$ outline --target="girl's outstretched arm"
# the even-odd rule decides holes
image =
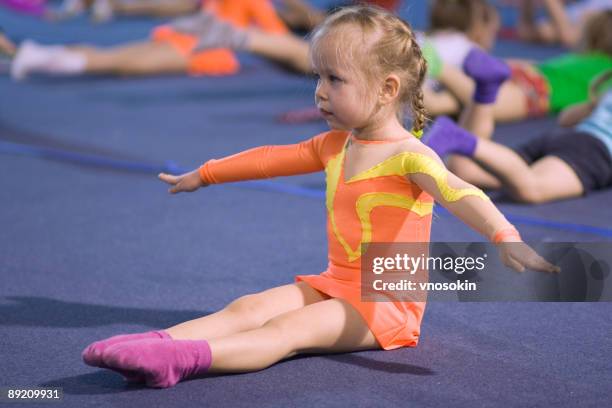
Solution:
[[[518,232],[482,191],[459,178],[447,170],[437,155],[426,147],[416,160],[423,162],[415,167],[421,170],[409,173],[410,180],[433,196],[435,200],[468,225],[494,243],[498,245],[500,256],[505,265],[521,272],[528,268],[533,270],[549,272],[558,272],[558,268],[545,260],[523,242]]]
[[[322,155],[326,145],[333,138],[336,142],[346,136],[336,132],[326,132],[298,144],[265,146],[254,148],[218,160],[210,160],[194,171],[178,176],[163,174],[158,175],[160,179],[174,186],[169,191],[170,193],[187,192],[194,191],[201,187],[213,184],[304,174],[324,170]]]

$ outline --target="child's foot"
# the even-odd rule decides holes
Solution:
[[[509,67],[504,61],[494,57],[479,48],[473,48],[469,53],[466,58],[463,65],[463,69],[467,75],[471,77],[476,83],[476,87],[473,99],[476,103],[489,104],[495,102],[500,87],[510,76],[511,72]]]
[[[126,372],[135,373],[142,376],[147,386],[158,388],[167,388],[173,386],[184,379],[203,374],[209,369],[212,360],[210,348],[206,340],[179,340],[161,341],[153,339],[145,339],[115,344],[107,348],[103,355],[104,362],[107,367],[122,374]]]
[[[163,329],[158,331],[152,331],[141,333],[137,333],[114,336],[106,339],[94,342],[85,348],[82,353],[83,361],[88,365],[98,367],[106,368],[103,362],[102,356],[105,350],[109,347],[116,344],[128,341],[131,341],[147,339],[166,339],[171,340],[171,338]]]
[[[87,62],[85,56],[81,53],[73,51],[63,46],[54,46],[40,45],[35,42],[30,40],[26,40],[21,44],[16,53],[11,66],[11,75],[14,80],[24,80],[30,73],[41,72],[58,75],[76,75],[85,72]]]
[[[25,40],[18,48],[11,66],[11,75],[14,80],[24,80],[30,73],[44,71],[49,64],[53,57],[53,50],[58,47],[50,47],[39,44],[31,40]]]
[[[433,149],[441,158],[451,153],[455,153],[470,157],[473,156],[477,142],[477,137],[459,126],[451,119],[445,116],[442,116],[437,118],[432,126],[427,133],[427,138],[426,145]]]

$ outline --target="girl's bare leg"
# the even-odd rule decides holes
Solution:
[[[497,189],[501,187],[501,182],[497,177],[482,167],[471,159],[467,157],[456,155],[451,155],[448,161],[448,166],[449,170],[464,180],[479,187],[487,189]],[[491,139],[495,127],[493,106],[489,104],[479,104],[471,102],[463,111],[459,122],[460,126],[464,128],[481,139]]]
[[[506,146],[484,139],[478,141],[474,156],[474,160],[484,168],[501,180],[502,184],[516,200],[528,203],[540,203],[560,199],[579,196],[584,192],[582,184],[573,170],[565,161],[553,156],[546,156],[529,166],[516,152]]]
[[[248,42],[246,48],[247,50],[256,54],[287,66],[295,71],[306,74],[311,74],[311,67],[308,55],[309,45],[305,40],[290,34],[282,35],[269,34],[258,30],[248,30]]]
[[[129,1],[121,0],[113,0],[112,3],[114,12],[118,14],[127,15],[142,15],[158,17],[174,17],[198,12],[200,3],[198,0],[133,0]]]
[[[528,109],[525,96],[521,88],[511,81],[506,81],[500,88],[494,107],[494,116],[496,121],[504,122],[520,120],[526,118],[528,113]],[[457,68],[445,65],[442,69],[439,79],[449,91],[459,99],[464,106],[470,105],[475,88],[474,81]]]
[[[177,73],[185,73],[188,68],[188,59],[173,48],[170,44],[153,42],[141,42],[105,49],[83,46],[77,46],[69,47],[70,50],[83,54],[86,59],[86,73],[109,73],[121,75],[147,75]]]
[[[270,289],[257,294],[244,296],[234,301],[220,311],[207,316],[182,323],[165,330],[173,339],[195,340],[202,339],[210,340],[261,327],[271,319],[281,314],[293,311],[308,305],[325,300],[327,296],[301,282]]]
[[[461,108],[461,105],[454,95],[446,91],[436,92],[434,91],[426,85],[423,86],[424,104],[428,114],[432,116],[449,115],[453,115],[459,112]]]
[[[314,8],[309,4],[303,0],[285,0],[282,2],[284,7],[278,10],[279,15],[289,27],[296,28],[305,29],[309,31],[323,21],[325,17],[325,13],[319,10]]]
[[[301,353],[335,353],[380,348],[379,344],[358,311],[345,301],[340,299],[329,299],[280,315],[270,320],[260,328],[215,339],[209,341],[212,357],[210,372],[249,372],[263,369],[279,361]]]

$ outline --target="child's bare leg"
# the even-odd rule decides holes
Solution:
[[[498,178],[490,172],[486,170],[475,161],[467,157],[456,155],[452,155],[448,158],[447,166],[449,170],[463,180],[473,185],[483,189],[492,190],[496,190],[502,187],[502,184]]]
[[[502,185],[498,177],[486,170],[476,162],[468,156],[464,156],[453,154],[448,157],[447,165],[449,170],[456,175],[469,183],[484,189],[499,189]],[[490,139],[492,135],[494,127],[493,118],[493,107],[489,104],[476,104],[472,102],[463,112],[460,119],[460,123],[461,127],[467,130],[480,139]]]
[[[220,311],[207,316],[182,323],[165,330],[152,331],[141,333],[124,334],[118,335],[92,343],[85,348],[82,354],[83,359],[88,365],[109,368],[103,361],[103,356],[107,349],[117,344],[138,340],[168,338],[176,340],[199,340],[216,338],[261,327],[268,321],[276,316],[329,298],[301,281],[300,283],[278,287],[256,294],[244,296],[236,300]],[[120,370],[121,373],[131,380],[139,379],[139,376]]]
[[[69,47],[70,50],[80,53],[86,57],[86,73],[112,73],[122,75],[146,75],[187,72],[188,60],[168,43],[142,42],[104,49],[82,46]]]
[[[565,6],[561,0],[544,0],[545,5],[551,20],[548,27],[538,27],[541,36],[546,40],[558,42],[566,46],[571,47],[575,46],[578,42],[580,36],[579,31],[571,22],[565,10]],[[545,36],[550,33],[545,32],[550,30],[551,25],[554,33],[553,35],[546,38]]]
[[[322,302],[315,303],[297,310],[283,314],[271,320],[262,327],[254,330],[212,340],[209,342],[212,354],[211,372],[243,372],[260,370],[286,358],[302,353],[332,353],[381,348],[358,311],[341,299],[330,299]]]
[[[173,339],[204,339],[208,340],[226,336],[236,333],[261,327],[271,319],[281,314],[292,311],[317,302],[327,299],[325,295],[302,282],[286,285],[271,289],[255,294],[243,296],[232,302],[222,310],[207,316],[182,323],[165,330]]]
[[[263,369],[281,360],[297,354],[315,352],[332,353],[381,348],[358,311],[341,299],[328,299],[284,314],[272,319],[261,328],[207,341],[203,340],[170,340],[148,339],[116,344],[108,348],[103,356],[106,367],[145,383],[150,386],[164,388],[172,386],[184,379],[210,372],[249,372]]]
[[[479,187],[487,189],[497,189],[501,187],[501,183],[499,179],[489,172],[484,169],[470,158],[456,155],[451,155],[447,163],[449,170],[464,180]],[[478,137],[484,139],[491,139],[495,127],[494,110],[492,104],[477,104],[472,101],[464,110],[461,115],[459,125]]]
[[[445,91],[436,92],[434,91],[426,85],[423,86],[424,105],[429,115],[435,116],[446,115],[452,115],[457,113],[461,110],[461,105],[455,96],[449,92]]]
[[[174,17],[197,12],[198,11],[200,2],[197,0],[136,0],[127,1],[123,0],[113,0],[112,3],[114,12],[118,14],[129,15],[144,15],[158,17]]]
[[[526,118],[528,114],[528,109],[525,96],[521,88],[511,81],[507,81],[500,87],[494,107],[494,113],[496,121],[505,122],[518,120]],[[475,87],[474,81],[469,77],[458,69],[450,66],[445,66],[442,70],[439,78],[446,88],[460,100],[462,104],[467,105],[471,102]]]
[[[520,38],[525,41],[531,42],[538,41],[539,37],[538,36],[537,29],[535,21],[535,7],[534,0],[521,0],[520,5],[518,28],[517,31]]]
[[[253,29],[248,31],[248,40],[246,48],[249,51],[287,66],[298,72],[306,74],[311,74],[311,69],[310,62],[308,56],[309,46],[307,42],[302,39],[290,34],[282,35],[269,34],[262,31]]]
[[[474,155],[476,162],[500,179],[503,185],[515,199],[522,202],[533,203],[540,203],[557,199],[579,196],[583,191],[582,184],[573,170],[567,163],[557,157],[547,156],[534,163],[531,167],[513,150],[500,144],[487,140],[479,140]]]
[[[325,13],[319,10],[314,8],[309,4],[303,0],[284,0],[283,3],[284,8],[278,11],[281,18],[285,21],[287,25],[293,28],[301,28],[309,31],[322,22],[325,17]]]
[[[11,67],[11,74],[13,78],[20,80],[32,73],[38,72],[59,75],[80,75],[90,73],[107,73],[125,75],[145,75],[186,72],[188,65],[188,59],[169,44],[164,43],[148,42],[137,43],[104,49],[87,46],[54,46],[40,45],[30,41],[25,41],[18,50]]]

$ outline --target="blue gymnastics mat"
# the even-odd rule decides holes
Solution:
[[[241,54],[244,70],[233,77],[201,78],[170,76],[137,79],[104,77],[61,79],[39,77],[17,84],[0,74],[0,247],[0,387],[63,387],[63,407],[205,406],[222,407],[340,407],[609,406],[612,378],[611,307],[610,303],[429,303],[418,348],[296,358],[252,374],[208,377],[184,382],[171,389],[157,390],[127,385],[117,374],[88,367],[81,360],[80,351],[92,341],[118,334],[168,327],[218,310],[236,297],[293,281],[294,274],[318,273],[326,268],[325,209],[320,194],[325,179],[319,174],[278,180],[274,183],[216,186],[194,194],[171,197],[153,174],[160,169],[192,168],[209,159],[264,144],[285,144],[299,141],[325,130],[323,123],[284,125],[275,120],[281,112],[311,105],[314,81],[292,75],[254,57]],[[537,241],[610,241],[612,232],[611,190],[581,198],[538,206],[525,206],[497,200],[499,207],[519,227],[525,239]],[[160,21],[128,18],[96,27],[83,18],[61,24],[51,24],[0,10],[0,25],[15,39],[32,38],[44,43],[83,41],[105,46],[141,39]],[[520,143],[555,125],[553,117],[498,127],[495,138],[509,145]],[[480,237],[444,211],[435,212],[433,241],[471,241]],[[556,55],[560,51],[500,41],[495,53],[504,56],[542,57]],[[421,1],[404,12],[421,28],[426,15]]]

